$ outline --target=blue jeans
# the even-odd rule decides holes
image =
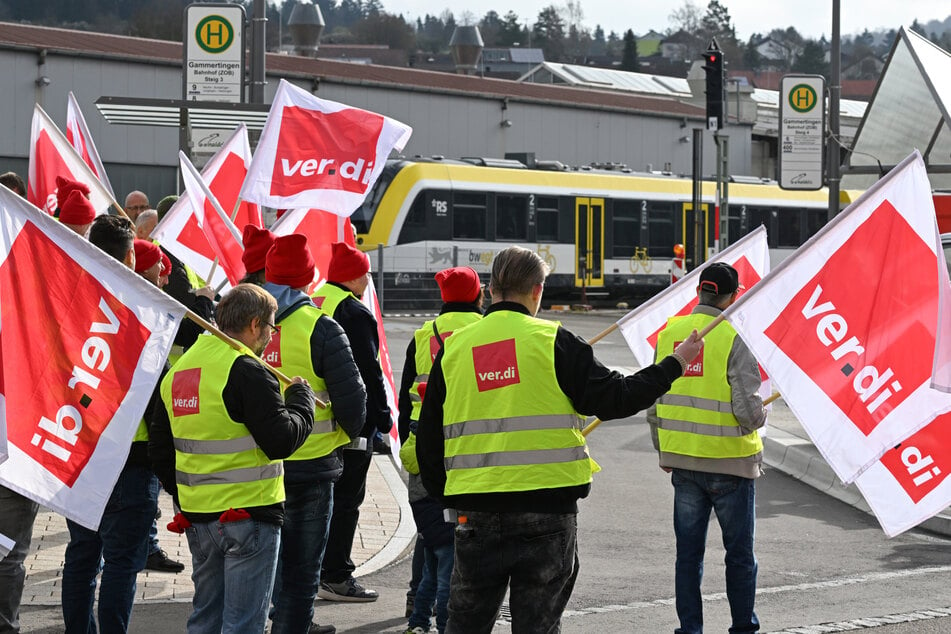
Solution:
[[[248,519],[224,523],[218,521],[194,524],[185,531],[192,557],[193,567],[192,579],[194,585],[193,612],[187,621],[187,631],[191,634],[262,632],[265,628],[280,544],[280,525]]]
[[[560,631],[560,618],[571,595],[578,574],[577,535],[576,514],[551,514],[522,512],[488,513],[460,511],[468,520],[455,528],[455,562],[451,579],[447,632],[451,634],[489,634],[492,630],[508,586],[513,634],[533,633],[556,634]]]
[[[416,546],[424,551],[424,563],[420,582],[416,591],[413,613],[409,619],[408,628],[421,627],[428,631],[430,627],[434,603],[436,608],[436,622],[437,632],[441,634],[445,631],[448,619],[448,604],[450,592],[450,583],[454,562],[454,548],[452,543],[433,548],[419,542]]]
[[[286,495],[284,524],[281,531],[281,547],[273,591],[272,634],[306,633],[312,621],[314,610],[314,603],[320,579],[320,570],[329,532],[333,503],[333,481],[301,484],[285,484]]]
[[[6,557],[0,558],[0,632],[19,632],[18,617],[25,577],[24,562],[30,548],[33,527],[38,508],[37,503],[5,487],[0,486],[0,534],[7,536],[15,542],[14,547]]]
[[[101,566],[102,574],[98,608],[99,626],[103,633],[128,631],[136,588],[136,574],[144,568],[147,555],[147,539],[149,527],[154,518],[157,501],[150,483],[153,474],[147,467],[128,463],[121,472],[105,509],[98,531],[92,531],[67,519],[70,538],[65,553],[62,582],[62,608],[66,633],[94,634],[97,630],[93,610],[96,586],[96,578]]]
[[[725,551],[726,591],[731,610],[732,624],[728,632],[755,632],[759,630],[759,622],[754,610],[756,586],[757,562],[753,551],[755,526],[755,493],[754,480],[737,476],[674,469],[671,478],[675,493],[674,508],[674,526],[676,538],[676,562],[675,577],[676,607],[680,623],[677,634],[701,634],[703,626],[701,585],[706,538],[711,510],[715,511],[721,530]]]

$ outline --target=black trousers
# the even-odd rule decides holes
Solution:
[[[340,583],[350,578],[356,567],[351,559],[352,546],[359,518],[359,508],[364,500],[366,491],[366,480],[372,454],[365,451],[343,450],[343,471],[339,480],[334,484],[333,507],[328,540],[322,566],[321,581],[329,583]]]

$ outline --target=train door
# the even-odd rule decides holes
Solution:
[[[692,270],[707,259],[710,249],[713,245],[714,227],[714,219],[707,203],[701,204],[699,224],[697,228],[697,214],[694,212],[692,202],[687,202],[682,205],[681,242],[685,247],[685,262],[687,271]],[[696,262],[696,246],[698,233],[700,245],[700,261]]]
[[[604,283],[604,198],[575,198],[575,287],[602,287]]]

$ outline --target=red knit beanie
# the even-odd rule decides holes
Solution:
[[[242,261],[248,274],[266,269],[265,268],[266,262],[268,252],[275,240],[275,235],[269,230],[260,228],[252,224],[244,226],[242,239],[244,250],[242,257]]]
[[[96,211],[91,202],[84,196],[80,190],[76,189],[70,191],[68,196],[60,206],[60,214],[59,219],[61,223],[73,225],[86,225],[92,223],[96,215]]]
[[[344,283],[359,278],[369,271],[370,265],[368,255],[342,242],[337,242],[332,244],[332,255],[328,270],[327,280],[331,282]]]
[[[481,291],[481,282],[479,276],[472,268],[463,266],[446,269],[439,272],[435,275],[435,279],[440,289],[443,302],[458,302],[471,303],[476,301]]]
[[[57,200],[57,205],[61,210],[68,197],[69,193],[75,190],[81,191],[82,195],[87,196],[90,194],[90,188],[85,184],[81,182],[68,179],[58,175],[55,180],[57,188],[56,194]]]
[[[133,245],[136,259],[135,272],[142,273],[161,261],[162,254],[160,248],[155,244],[147,240],[135,239]]]
[[[266,257],[265,277],[266,281],[275,284],[298,288],[306,287],[313,282],[315,275],[315,262],[307,244],[307,237],[301,234],[293,234],[276,237]]]
[[[167,255],[160,249],[161,255],[161,260],[163,268],[161,276],[166,277],[170,274],[172,267],[171,261]]]

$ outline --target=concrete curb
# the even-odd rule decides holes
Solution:
[[[408,498],[407,489],[392,458],[388,455],[374,455],[373,459],[376,463],[387,484],[389,491],[399,507],[400,519],[396,532],[382,549],[354,570],[354,577],[364,576],[377,571],[397,560],[416,538],[416,528]]]

